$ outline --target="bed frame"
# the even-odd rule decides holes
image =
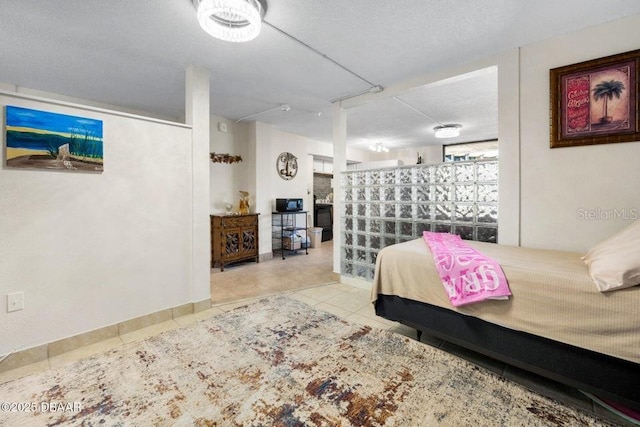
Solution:
[[[640,410],[640,364],[635,363],[527,333],[505,328],[472,316],[465,315],[436,306],[399,297],[379,294],[375,306],[376,314],[390,320],[399,322],[417,330],[419,340],[422,332],[461,346],[508,364],[590,393],[596,396],[617,402],[635,410]]]

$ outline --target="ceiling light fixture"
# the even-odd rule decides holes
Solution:
[[[237,123],[241,121],[261,115],[267,113],[274,111],[280,110],[281,111],[286,112],[290,111],[291,108],[289,104],[282,104],[277,107],[272,108],[267,110],[256,113],[237,119],[236,122]]]
[[[265,0],[192,0],[197,12],[197,18],[200,25],[206,32],[212,36],[221,40],[233,42],[244,42],[252,40],[257,37],[260,32],[262,21],[266,8]]]
[[[463,126],[456,124],[443,124],[445,125],[436,126],[434,129],[436,139],[437,138],[452,138],[460,136],[460,128]]]
[[[387,147],[383,144],[379,142],[374,145],[370,145],[369,148],[371,151],[378,152],[378,153],[385,152],[385,153],[389,152],[389,148]]]

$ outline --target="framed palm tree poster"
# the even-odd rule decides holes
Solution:
[[[551,122],[550,131],[550,148],[635,141],[640,141],[639,92],[640,50],[624,53],[552,69],[550,71]]]

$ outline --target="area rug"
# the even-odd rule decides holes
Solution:
[[[188,327],[170,331],[144,341],[125,345],[109,352],[62,367],[0,385],[0,400],[13,403],[0,411],[0,426],[37,425],[145,426],[149,425],[210,426],[538,426],[594,426],[607,424],[591,416],[536,394],[445,352],[390,332],[350,323],[295,300],[280,296],[269,298],[216,316]]]

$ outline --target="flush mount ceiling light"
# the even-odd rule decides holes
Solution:
[[[381,152],[389,152],[389,148],[387,147],[383,144],[378,142],[374,145],[370,145],[369,148],[372,151],[380,153]]]
[[[260,32],[262,21],[266,8],[266,0],[192,0],[197,12],[197,18],[200,25],[207,33],[214,37],[225,41],[236,42],[244,42],[249,41],[257,37]]]
[[[436,126],[434,129],[436,139],[437,138],[449,138],[458,137],[460,134],[460,128],[463,126],[456,124],[443,124],[445,125]]]

